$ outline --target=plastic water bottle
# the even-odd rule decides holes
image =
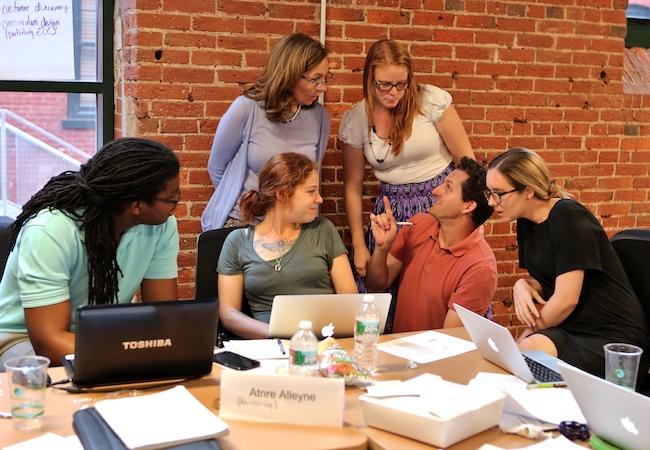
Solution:
[[[318,370],[317,352],[318,348],[318,340],[312,331],[312,323],[309,321],[300,321],[299,326],[300,330],[291,338],[290,345],[289,368],[290,374],[295,375],[312,376],[317,374]]]
[[[363,373],[370,374],[377,368],[378,354],[377,344],[380,332],[380,314],[374,303],[375,297],[372,295],[364,295],[364,304],[360,307],[355,316],[355,345],[353,358]]]

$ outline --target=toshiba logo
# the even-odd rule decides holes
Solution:
[[[158,347],[167,347],[172,346],[171,339],[153,339],[151,340],[129,341],[123,342],[124,350],[142,349]]]

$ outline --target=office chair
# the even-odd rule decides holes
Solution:
[[[195,277],[195,299],[202,299],[219,298],[218,294],[217,277],[217,265],[220,253],[226,238],[229,234],[240,227],[233,227],[206,231],[200,234],[197,240],[197,253]],[[220,340],[240,339],[240,337],[226,329],[218,326],[217,332]],[[252,317],[248,300],[244,297],[242,303],[242,312]]]
[[[631,229],[622,231],[614,235],[610,240],[621,262],[635,294],[640,301],[648,326],[650,326],[650,277],[648,273],[650,266],[648,255],[650,255],[650,230],[636,229]],[[638,391],[644,394],[650,396],[650,374],[644,385]]]
[[[622,231],[614,235],[610,240],[621,262],[633,289],[642,306],[648,324],[650,327],[650,278],[649,274],[650,266],[650,230],[634,229]]]

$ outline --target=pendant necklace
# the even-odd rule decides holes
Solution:
[[[283,254],[279,257],[281,258],[273,258],[275,259],[277,264],[275,265],[274,269],[276,272],[280,272],[282,270],[282,266],[281,264],[284,254]],[[265,237],[267,236],[262,235],[262,236],[267,242],[267,243],[271,244],[271,242]]]
[[[379,159],[377,157],[374,151],[373,144],[372,146],[372,142],[370,139],[369,144],[370,148],[373,155],[373,156],[379,164],[383,163],[388,155],[391,149],[392,142],[388,142],[388,149],[386,153],[383,158]],[[383,140],[386,139],[377,135],[375,126],[373,124],[372,129],[373,133],[379,138]]]
[[[293,122],[299,114],[301,110],[302,105],[300,104],[298,104],[296,112],[295,112],[290,116],[284,116],[282,119],[283,123],[285,124],[289,124]]]

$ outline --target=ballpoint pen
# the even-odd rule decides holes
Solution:
[[[278,338],[277,341],[279,347],[282,354],[285,355],[286,355],[286,353],[282,342],[281,339]]]

